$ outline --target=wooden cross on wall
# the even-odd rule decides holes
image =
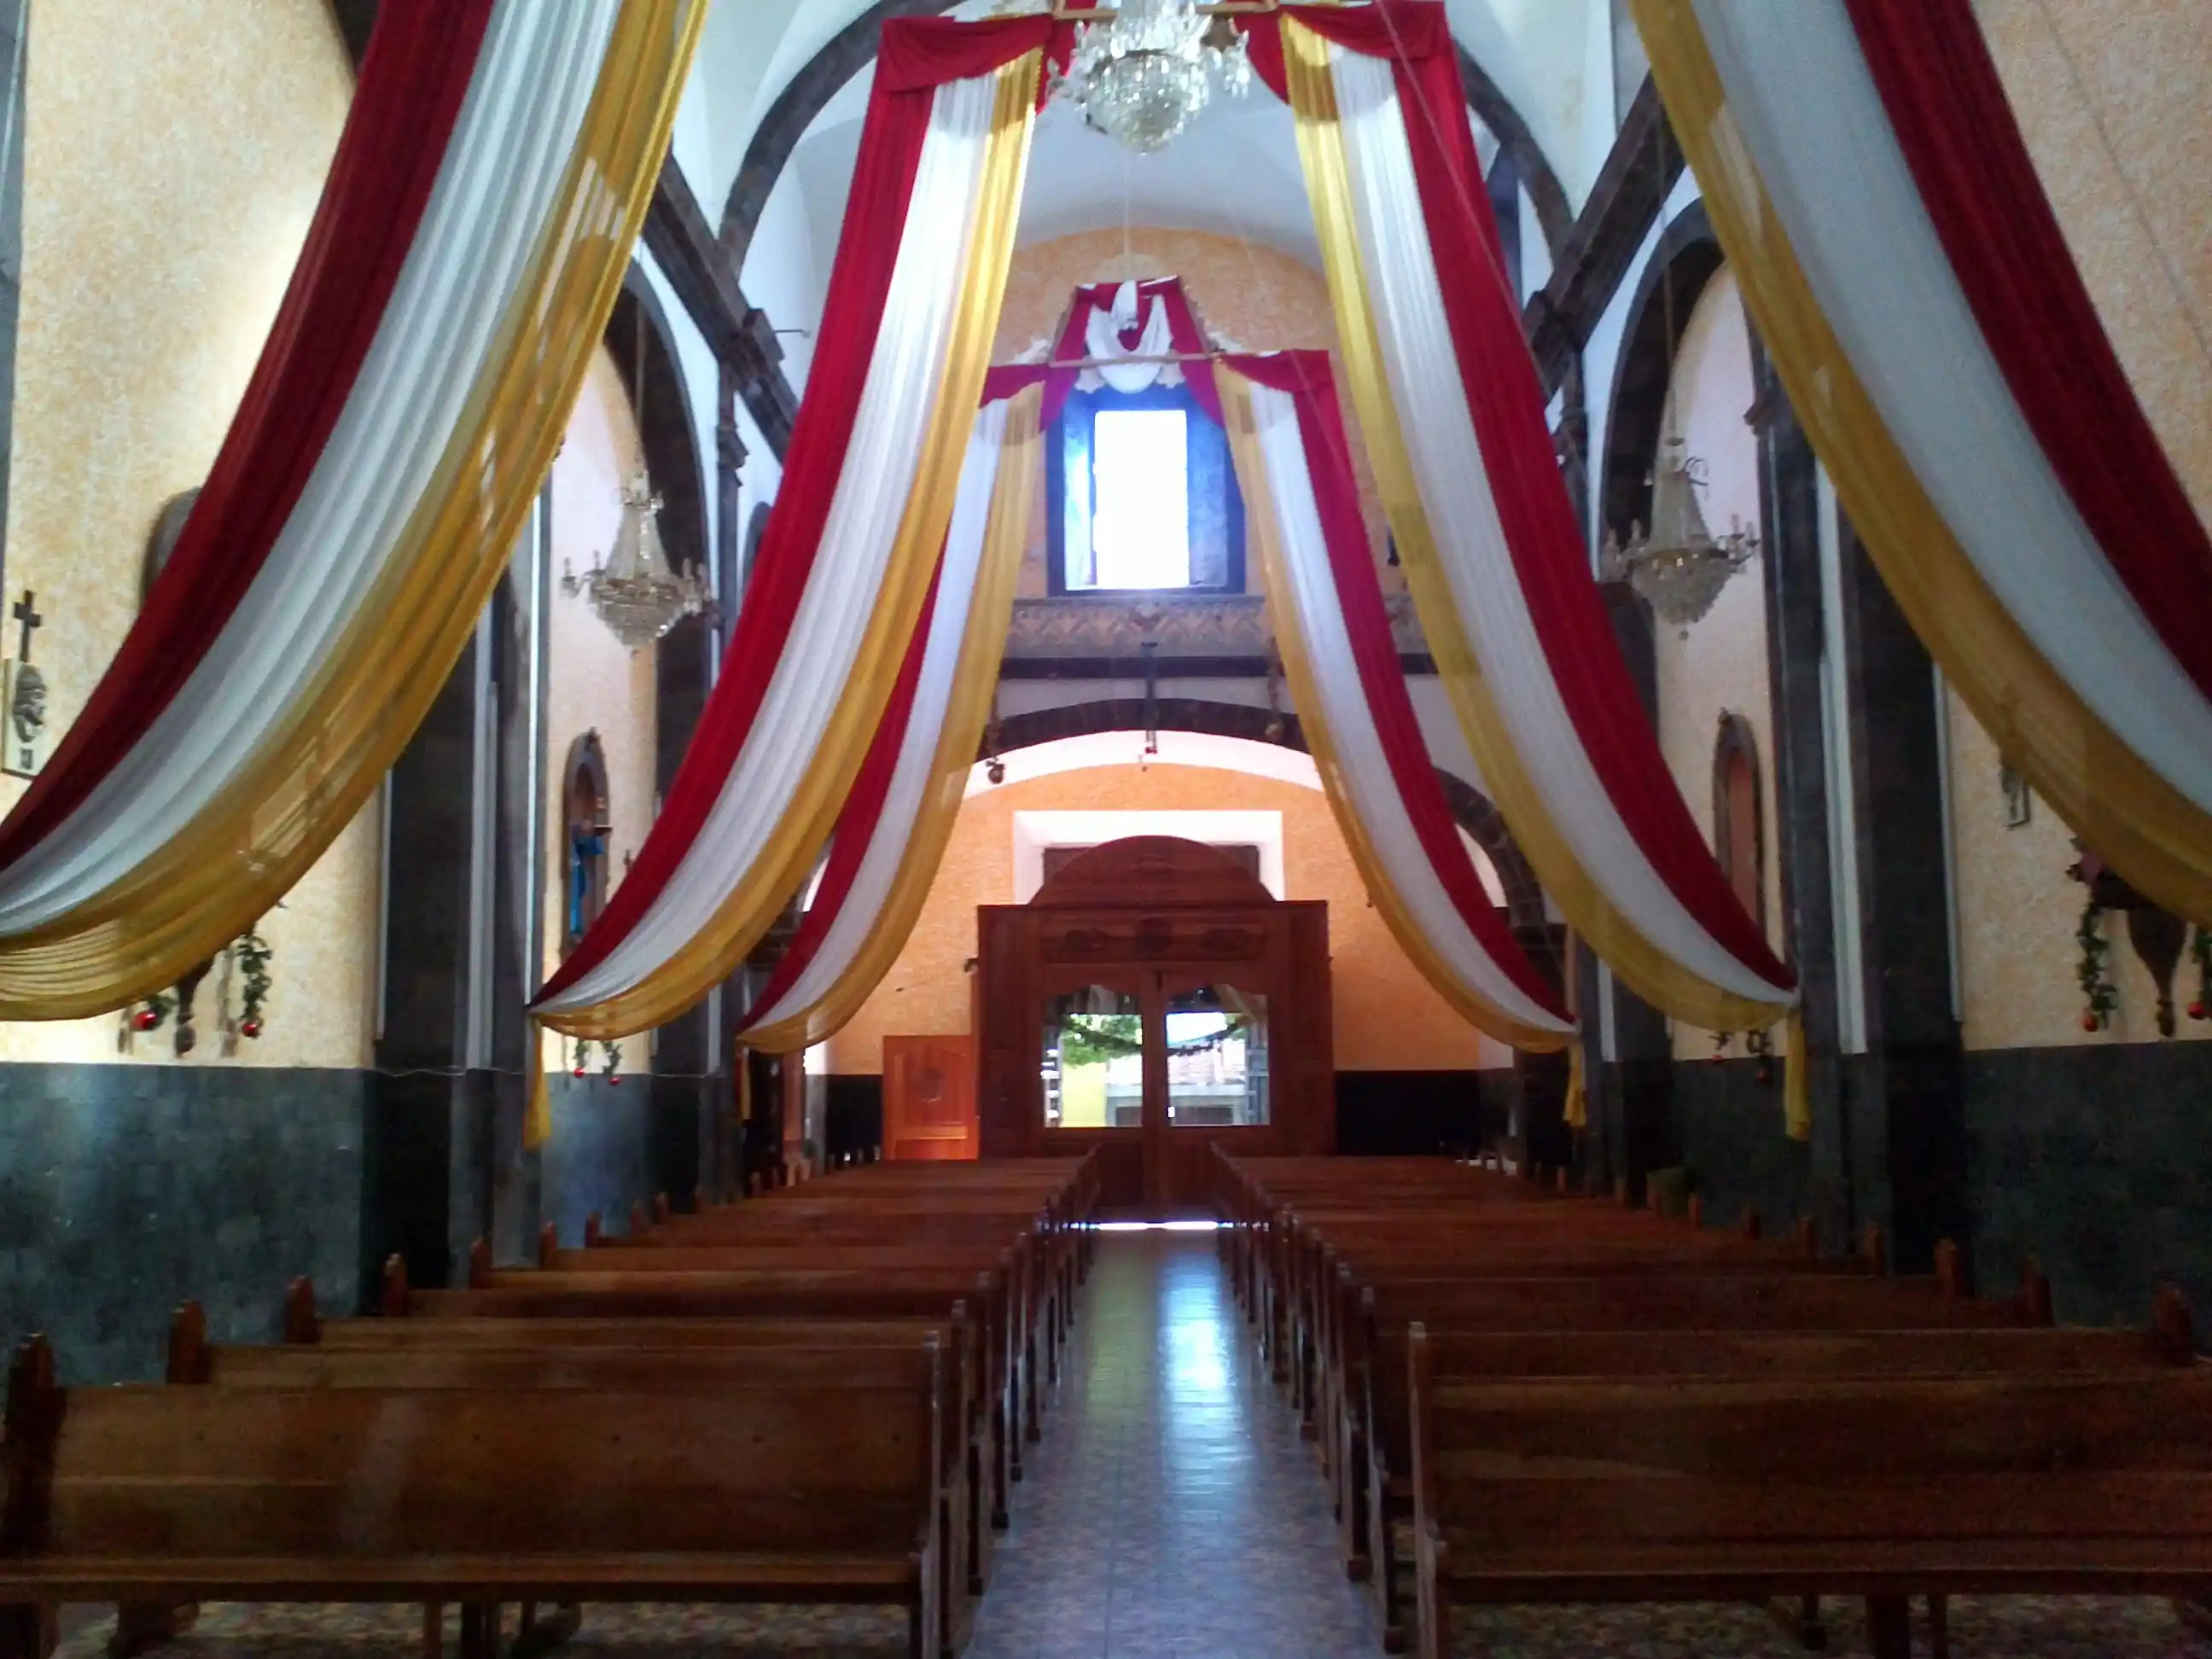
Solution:
[[[46,620],[34,608],[34,592],[27,587],[21,600],[13,607],[12,615],[20,625],[19,660],[27,663],[31,659],[33,634]]]

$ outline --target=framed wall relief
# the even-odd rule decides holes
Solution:
[[[2001,761],[1998,777],[1999,786],[2005,801],[2005,824],[2008,829],[2016,829],[2027,826],[2033,819],[2033,796],[2031,788],[2024,776],[2010,765]]]

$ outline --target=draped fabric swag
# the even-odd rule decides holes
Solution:
[[[0,827],[0,1018],[73,1018],[118,1007],[174,981],[270,908],[362,806],[444,683],[501,571],[541,482],[620,282],[660,162],[704,7],[698,0],[386,0],[315,221],[246,396],[174,551],[118,655],[41,775]]]
[[[1230,358],[1213,380],[1220,394],[1263,568],[1272,618],[1296,708],[1329,800],[1370,898],[1407,955],[1456,1012],[1487,1034],[1526,1050],[1559,1048],[1575,1032],[1574,1017],[1529,961],[1485,892],[1425,747],[1393,641],[1326,353],[1291,352]]]
[[[1303,352],[1228,359],[1226,374],[1209,364],[1187,364],[1194,396],[1224,408],[1294,699],[1330,801],[1376,908],[1429,981],[1464,1018],[1498,1039],[1537,1051],[1562,1046],[1575,1024],[1488,901],[1423,742],[1392,639],[1326,354]],[[989,405],[979,423],[928,621],[909,652],[890,708],[839,822],[822,878],[792,945],[739,1034],[750,1045],[775,1052],[822,1041],[843,1025],[880,981],[910,933],[955,821],[994,684],[1036,475],[1035,392],[1062,373],[1029,364],[994,371],[992,390],[1024,396],[1029,407],[1009,435],[994,491]],[[979,585],[968,616],[958,610],[963,583]]]
[[[887,24],[861,159],[791,465],[737,642],[662,817],[613,902],[537,1006],[547,1024],[582,1036],[618,1036],[688,1007],[732,966],[801,884],[825,841],[832,850],[799,935],[744,1034],[751,1045],[783,1049],[822,1040],[852,1014],[904,943],[949,832],[996,651],[972,636],[985,616],[1004,617],[1017,531],[981,506],[1010,492],[986,414],[964,473],[951,434],[968,435],[1000,295],[1039,58],[1062,44],[1066,24],[1038,17]],[[1794,982],[1735,899],[1673,784],[1613,642],[1552,454],[1535,379],[1500,264],[1441,6],[1407,3],[1240,16],[1263,79],[1291,100],[1357,406],[1423,622],[1485,781],[1565,915],[1634,988],[1675,1015],[1717,1030],[1771,1025],[1794,1005]],[[1379,909],[1438,991],[1481,1029],[1528,1049],[1560,1048],[1576,1023],[1487,902],[1422,744],[1389,630],[1327,362],[1290,354],[1177,366],[1195,401],[1231,428],[1293,686],[1332,803]],[[993,398],[1042,385],[1046,422],[1075,383],[1074,358],[1202,352],[1208,344],[1173,283],[1081,289],[1048,360],[992,371]]]
[[[995,690],[1038,475],[1038,393],[1026,391],[987,404],[976,420],[936,582],[885,713],[838,821],[821,881],[793,942],[738,1033],[747,1045],[783,1053],[823,1040],[848,1021],[889,969],[911,933],[953,828]]]
[[[1279,14],[1279,43],[1253,29],[1255,65],[1290,99],[1356,408],[1422,624],[1486,784],[1553,902],[1577,932],[1638,995],[1677,1018],[1721,1031],[1770,1025],[1795,1006],[1795,981],[1733,895],[1668,772],[1611,632],[1543,421],[1543,400],[1498,249],[1442,6],[1291,7]]]
[[[656,1025],[696,1003],[744,957],[804,880],[830,836],[891,698],[951,522],[1003,293],[1049,19],[1016,18],[972,24],[908,19],[886,24],[855,177],[824,307],[823,331],[768,532],[726,661],[659,816],[607,908],[533,1006],[544,1024],[576,1036],[610,1039]]]
[[[2212,922],[2212,544],[2130,391],[2037,179],[1968,0],[1633,0],[1657,82],[1761,336],[1856,528],[1914,629],[2003,753],[2089,844],[2152,899],[2198,922]]]

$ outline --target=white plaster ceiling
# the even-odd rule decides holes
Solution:
[[[1289,110],[1262,88],[1242,100],[1216,99],[1176,144],[1160,155],[1141,156],[1087,127],[1077,111],[1056,100],[1038,118],[1028,170],[1017,242],[1026,245],[1078,232],[1136,226],[1209,231],[1265,243],[1318,268],[1319,253],[1297,154],[1294,125]],[[858,155],[867,94],[866,74],[850,82],[829,102],[794,150],[775,194],[796,191],[802,202],[813,270],[826,273],[831,265]]]
[[[1613,9],[1610,0],[1446,0],[1453,30],[1522,117],[1577,208],[1603,160],[1618,119],[1611,72]],[[699,52],[678,116],[677,152],[712,219],[716,220],[752,134],[780,92],[836,34],[866,10],[867,0],[712,0]]]

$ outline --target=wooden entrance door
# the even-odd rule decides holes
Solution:
[[[977,1151],[973,1038],[967,1036],[886,1036],[883,1041],[884,1150],[886,1159],[947,1160],[975,1158]]]
[[[981,907],[975,1012],[981,1157],[1102,1154],[1102,1203],[1109,1208],[1162,1218],[1207,1212],[1213,1194],[1213,1146],[1253,1154],[1328,1152],[1334,1144],[1326,906],[1279,900],[1216,850],[1167,837],[1139,837],[1090,850],[1060,871],[1026,907]],[[1255,1056],[1262,1093],[1251,1094]]]

